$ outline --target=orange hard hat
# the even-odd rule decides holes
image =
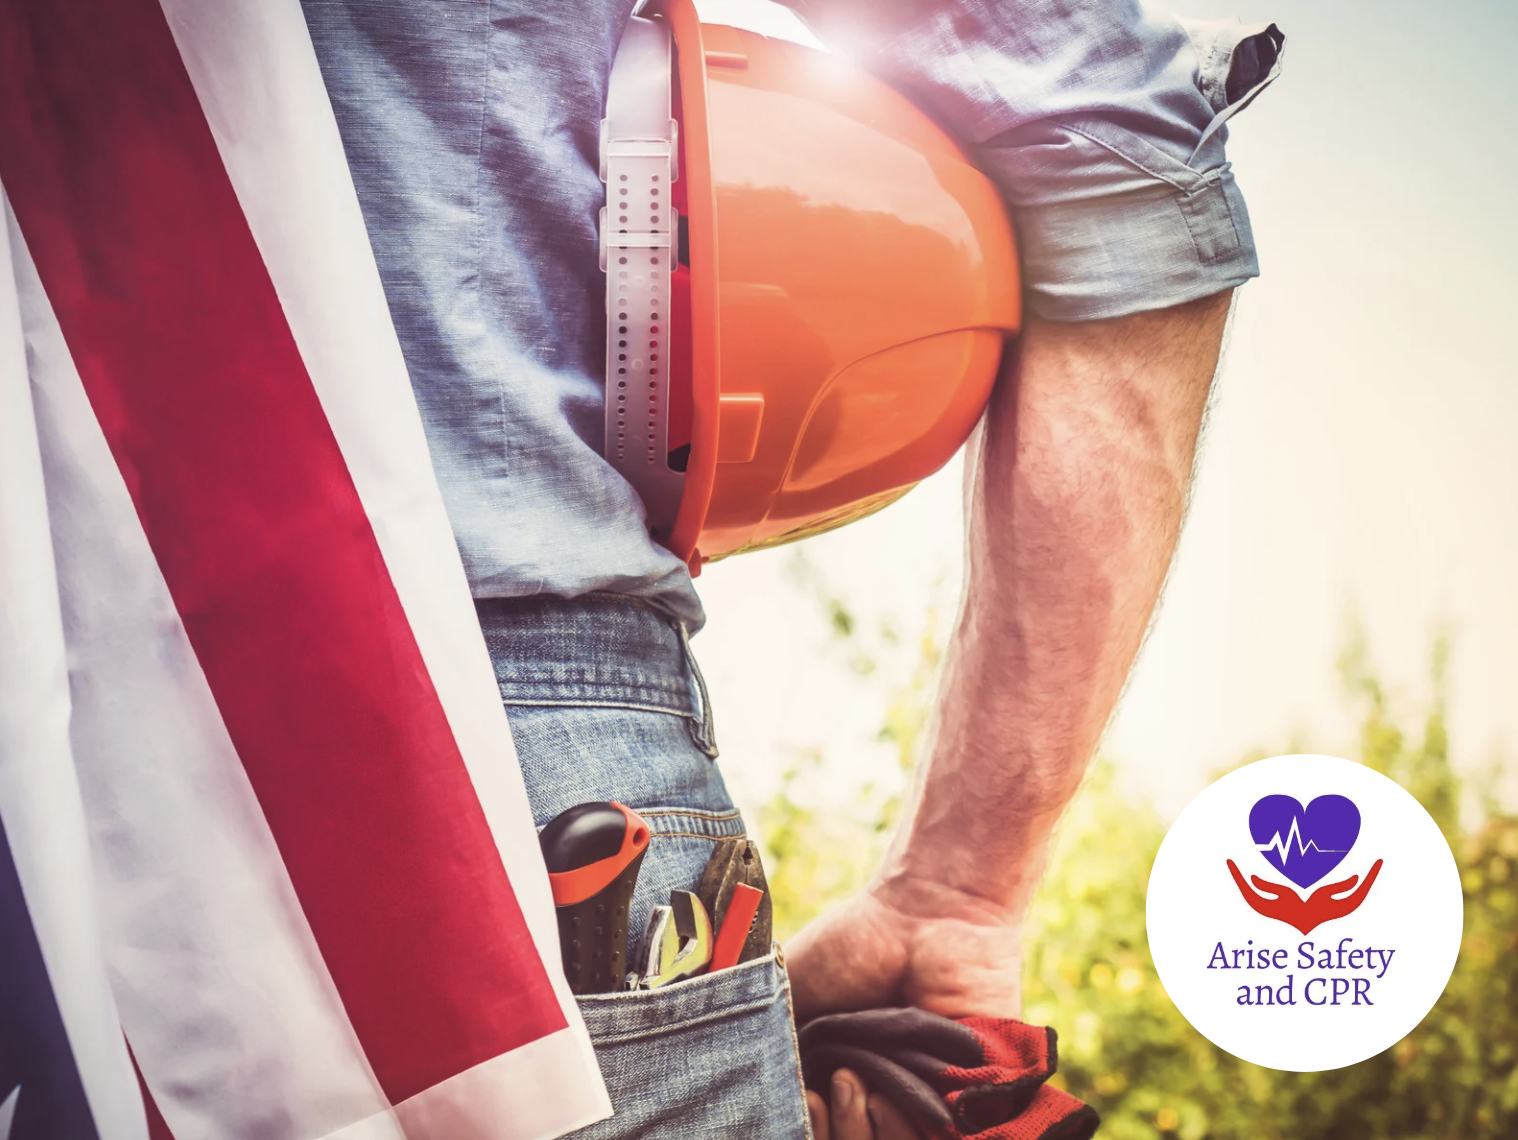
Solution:
[[[1000,194],[948,135],[903,95],[822,46],[701,19],[693,0],[662,0],[632,19],[614,65],[602,138],[602,175],[608,184],[601,243],[607,276],[608,364],[606,456],[644,497],[651,534],[698,571],[702,562],[819,533],[880,509],[942,466],[961,445],[986,407],[1006,338],[1020,327],[1019,282],[1012,233]]]

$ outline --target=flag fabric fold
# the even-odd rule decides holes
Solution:
[[[0,549],[36,581],[30,593],[0,592],[0,623],[17,624],[50,605],[57,637],[8,639],[37,699],[10,697],[0,729],[0,814],[15,861],[39,884],[64,853],[42,851],[20,802],[43,777],[73,789],[75,884],[64,893],[82,915],[68,952],[96,947],[96,962],[55,962],[37,931],[52,991],[73,965],[94,977],[93,1000],[74,1000],[91,1018],[118,1018],[116,1043],[81,1063],[82,1030],[62,1019],[94,1129],[122,1126],[176,1137],[521,1138],[555,1136],[610,1113],[592,1050],[559,968],[551,902],[520,774],[325,91],[297,0],[17,0],[0,10],[0,172],[10,264],[0,311],[16,342],[0,361],[9,433],[31,438],[31,507],[3,502]],[[149,1105],[121,1109],[94,1085],[118,1091],[134,1061]],[[25,875],[19,895],[35,927],[39,904]]]
[[[71,752],[69,678],[49,520],[10,242],[0,229],[0,1140],[65,1136],[93,1140],[146,1140],[142,1108],[102,958],[87,826]]]

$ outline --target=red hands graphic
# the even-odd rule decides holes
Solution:
[[[1334,896],[1354,888],[1359,876],[1353,876],[1340,882],[1319,887],[1304,901],[1288,887],[1251,876],[1255,890],[1249,887],[1234,862],[1230,858],[1227,865],[1241,894],[1249,905],[1260,914],[1290,924],[1305,935],[1321,923],[1347,915],[1355,910],[1364,902],[1385,860],[1377,859],[1362,885],[1342,899]]]

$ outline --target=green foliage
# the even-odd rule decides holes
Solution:
[[[760,809],[759,820],[765,855],[765,865],[772,904],[775,937],[783,942],[831,904],[854,894],[865,885],[879,852],[879,833],[866,822],[873,804],[848,816],[808,806],[795,790],[822,765],[822,756],[813,750],[788,767],[783,776],[782,790]],[[860,799],[869,797],[869,788],[860,789]]]
[[[1108,1140],[1511,1140],[1518,1136],[1518,817],[1500,810],[1489,794],[1470,825],[1461,822],[1462,780],[1451,765],[1445,715],[1447,642],[1439,638],[1433,652],[1431,695],[1415,733],[1401,728],[1357,632],[1339,662],[1345,689],[1359,716],[1359,760],[1403,784],[1425,805],[1452,844],[1465,888],[1466,928],[1460,957],[1446,993],[1418,1029],[1387,1052],[1352,1067],[1325,1073],[1287,1074],[1241,1062],[1192,1030],[1165,995],[1149,958],[1143,918],[1147,877],[1165,829],[1155,813],[1119,794],[1108,763],[1097,763],[1062,822],[1048,872],[1030,915],[1023,987],[1028,1020],[1057,1027],[1061,1035],[1061,1084],[1099,1108]],[[783,790],[762,811],[779,935],[784,938],[825,907],[862,887],[900,808],[900,794],[866,786],[844,807],[806,807],[798,790],[825,765],[815,753],[788,773]],[[938,646],[931,622],[910,682],[891,693],[881,737],[895,744],[903,770],[911,766],[930,703]],[[860,623],[838,599],[826,599],[834,632],[858,658]]]
[[[835,643],[845,652],[847,667],[861,677],[874,677],[883,657],[898,656],[904,648],[912,651],[905,682],[890,689],[877,740],[890,746],[894,769],[851,788],[845,803],[835,797],[820,803],[814,789],[826,761],[819,750],[808,750],[790,763],[783,774],[780,792],[759,809],[759,822],[772,901],[775,937],[783,942],[831,904],[855,893],[867,883],[895,824],[928,717],[941,649],[937,611],[930,610],[921,635],[911,647],[903,646],[901,632],[888,621],[867,630],[841,595],[832,592],[799,549],[789,564],[794,581],[817,599]]]

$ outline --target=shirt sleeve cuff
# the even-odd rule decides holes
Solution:
[[[1260,273],[1247,209],[1230,169],[1226,165],[1210,172],[1184,191],[1164,182],[1116,195],[1040,205],[1026,204],[1014,210],[1029,310],[1042,318],[1060,321],[1095,320],[1168,307],[1234,288]]]
[[[1030,311],[1047,319],[1069,321],[1100,319],[1173,306],[1239,286],[1260,273],[1247,208],[1224,154],[1225,124],[1278,76],[1284,38],[1275,24],[1247,26],[1236,21],[1182,22],[1197,56],[1197,87],[1214,113],[1185,159],[1156,140],[1102,118],[1066,118],[1009,139],[1010,149],[991,148],[981,154],[989,169],[1008,189],[1023,259],[1026,298]]]

